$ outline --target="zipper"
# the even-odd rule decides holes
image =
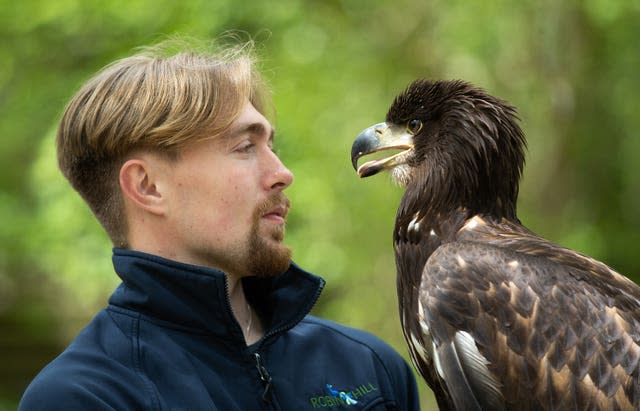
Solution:
[[[295,319],[284,325],[266,332],[260,340],[255,345],[255,350],[253,353],[255,364],[257,370],[264,389],[262,396],[263,401],[280,410],[277,400],[273,402],[274,398],[272,392],[272,378],[267,369],[264,367],[262,358],[259,352],[270,337],[277,335],[292,328],[302,320],[310,311],[317,301],[325,285],[324,280],[320,280],[319,285],[311,299],[308,300],[306,307],[302,311],[301,317]],[[224,281],[226,302],[230,312],[232,320],[236,322],[237,328],[242,336],[242,330],[233,313],[230,300],[228,279],[225,274]]]
[[[263,401],[270,402],[270,392],[272,385],[272,379],[268,371],[264,366],[260,354],[256,352],[254,356],[256,363],[256,367],[258,371],[261,380],[264,387],[264,390],[262,396]]]
[[[271,398],[272,378],[269,373],[267,369],[264,367],[261,355],[257,351],[253,354],[255,361],[255,365],[259,375],[261,381],[264,388],[262,395],[262,400],[266,403],[271,403]],[[235,318],[232,311],[231,304],[229,294],[229,287],[228,280],[225,275],[224,281],[226,301],[233,319],[234,319],[242,335],[242,330],[239,324]],[[262,341],[258,344],[258,350],[262,345]],[[264,340],[265,335],[264,337],[260,340]]]
[[[301,321],[316,303],[324,286],[324,282],[322,282],[316,291],[314,296],[309,300],[308,305],[305,309],[302,318],[297,319],[286,325],[267,332],[257,344],[256,351],[253,353],[260,379],[264,387],[262,398],[264,402],[274,404],[279,410],[279,407],[271,401],[272,378],[266,368],[264,367],[262,358],[258,351],[264,346],[266,340],[275,335],[277,335],[293,327]]]

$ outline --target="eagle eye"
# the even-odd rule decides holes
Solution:
[[[408,121],[406,128],[409,133],[413,135],[415,135],[420,132],[423,126],[423,122],[422,121],[417,119],[413,119],[413,120]]]

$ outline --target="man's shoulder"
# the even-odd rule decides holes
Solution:
[[[105,409],[112,409],[111,404],[119,405],[119,398],[130,398],[132,392],[141,388],[141,380],[133,365],[130,345],[124,335],[118,331],[118,327],[104,309],[80,333],[63,352],[42,369],[26,389],[20,404],[20,410]]]
[[[301,322],[301,326],[310,328],[310,333],[318,333],[318,338],[330,338],[343,341],[343,343],[361,347],[362,349],[369,350],[385,359],[392,360],[404,361],[394,348],[377,336],[367,331],[342,324],[329,320],[309,315]]]
[[[135,398],[132,394],[136,388],[140,389],[139,378],[129,370],[109,361],[106,357],[81,355],[70,347],[45,367],[36,377],[27,388],[20,404],[20,410],[53,410],[86,409],[98,410],[109,409],[118,409],[118,406],[131,405],[129,400]]]
[[[84,389],[82,383],[76,380],[74,376],[69,376],[61,369],[52,365],[56,362],[55,360],[42,370],[29,385],[24,393],[18,408],[19,411],[36,410],[48,410],[79,409],[88,405],[83,391],[89,391]]]

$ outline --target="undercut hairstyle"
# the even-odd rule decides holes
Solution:
[[[137,54],[114,62],[104,68],[82,86],[69,103],[62,117],[57,133],[57,154],[59,167],[72,186],[86,202],[116,247],[127,247],[127,225],[122,194],[119,183],[119,169],[129,157],[141,150],[164,154],[170,159],[176,160],[182,147],[202,140],[217,138],[226,132],[237,117],[248,99],[260,113],[266,115],[268,92],[258,71],[253,44],[249,42],[221,50],[210,47],[194,47],[183,42],[166,41],[157,45],[141,49]]]

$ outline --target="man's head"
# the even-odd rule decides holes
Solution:
[[[70,102],[62,118],[57,137],[58,161],[63,173],[88,204],[116,246],[138,249],[182,261],[230,270],[242,275],[287,269],[290,250],[281,244],[288,201],[282,192],[292,181],[292,176],[272,151],[273,129],[264,115],[265,90],[248,47],[241,47],[219,53],[188,51],[168,53],[165,45],[148,49],[109,65],[85,84]]]

